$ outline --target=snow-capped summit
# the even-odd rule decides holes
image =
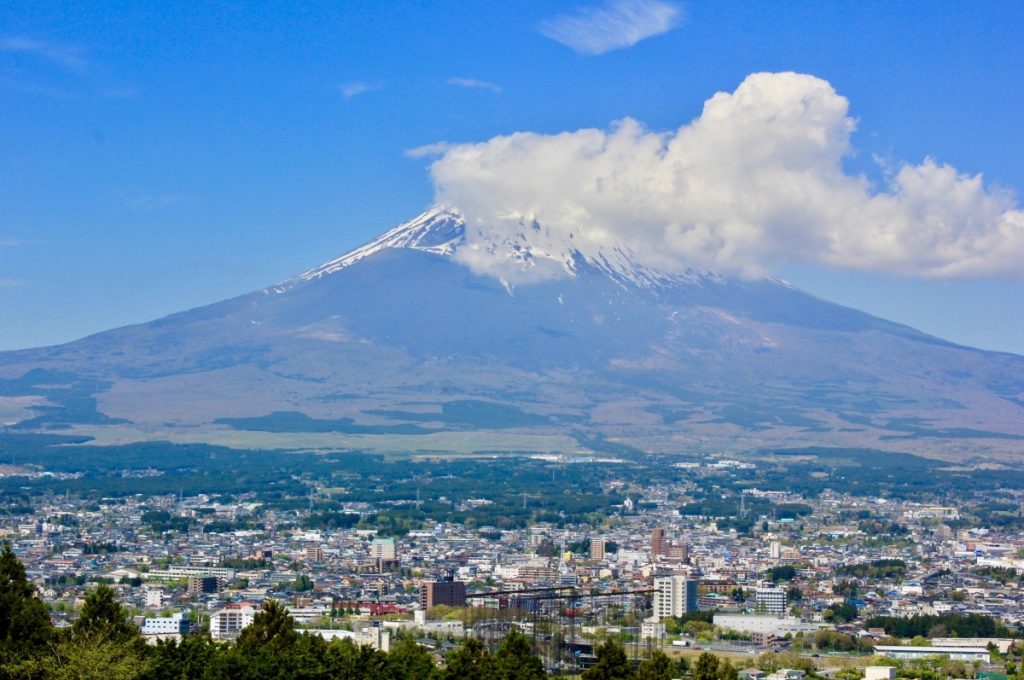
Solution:
[[[315,279],[336,272],[385,249],[392,248],[407,248],[442,255],[452,255],[465,240],[465,223],[459,212],[440,206],[434,206],[414,219],[396,226],[375,239],[339,257],[307,271],[286,282],[294,284]]]
[[[536,222],[518,224],[519,228],[497,238],[492,230],[469,227],[458,209],[435,205],[414,219],[396,226],[369,242],[343,255],[300,274],[274,288],[279,293],[295,285],[335,273],[386,249],[410,249],[452,258],[480,272],[489,273],[502,280],[510,279],[515,282],[563,277],[576,277],[584,268],[601,273],[623,288],[655,289],[710,280],[721,281],[720,277],[708,272],[691,269],[681,272],[666,272],[643,264],[629,247],[621,244],[588,252],[582,252],[572,240],[553,240],[546,229]]]

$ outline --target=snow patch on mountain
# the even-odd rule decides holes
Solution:
[[[387,249],[396,248],[411,249],[451,258],[475,270],[474,263],[484,259],[500,261],[504,274],[498,278],[511,295],[516,284],[524,280],[552,279],[578,276],[585,270],[605,275],[624,288],[658,289],[684,284],[697,284],[711,281],[720,283],[723,278],[710,272],[689,269],[684,272],[664,272],[642,264],[632,250],[620,244],[591,253],[583,253],[576,247],[574,235],[556,236],[537,222],[518,222],[517,229],[495,240],[493,230],[469,227],[458,210],[438,205],[409,221],[392,228],[377,238],[343,255],[300,274],[266,291],[282,293],[296,285],[330,275]]]

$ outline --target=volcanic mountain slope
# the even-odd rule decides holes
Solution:
[[[147,323],[108,331],[60,346],[0,354],[0,401],[9,427],[26,430],[122,427],[139,433],[219,429],[338,433],[362,436],[416,436],[431,432],[472,431],[569,434],[584,447],[603,448],[614,442],[647,450],[741,449],[813,444],[888,448],[963,459],[976,455],[1011,456],[1024,449],[1024,357],[959,347],[910,328],[821,300],[775,279],[741,280],[700,272],[666,274],[635,265],[625,247],[586,255],[567,249],[538,252],[519,239],[484,245],[527,266],[540,257],[562,268],[565,275],[523,286],[475,274],[458,260],[467,243],[466,225],[457,213],[435,208],[356,250],[273,287]]]

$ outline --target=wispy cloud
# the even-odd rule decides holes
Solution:
[[[74,45],[43,41],[25,36],[8,36],[0,38],[0,52],[27,54],[39,58],[66,69],[81,72],[88,68],[89,62],[85,57],[81,48]]]
[[[471,78],[453,77],[448,79],[447,84],[455,86],[467,88],[488,90],[497,93],[502,92],[502,87],[492,82]]]
[[[12,288],[25,286],[28,282],[24,280],[16,279],[6,279],[0,278],[0,288]]]
[[[682,9],[679,5],[661,0],[607,0],[604,4],[580,8],[575,14],[559,16],[541,23],[539,32],[583,55],[598,55],[614,50],[632,46],[643,40],[666,32],[680,25],[684,17]]]
[[[383,84],[379,83],[372,84],[364,81],[352,81],[339,85],[338,88],[344,98],[349,99],[359,95],[378,90],[383,89]]]
[[[457,145],[447,142],[437,142],[407,149],[404,153],[408,158],[419,158],[444,154]]]

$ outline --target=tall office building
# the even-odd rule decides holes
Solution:
[[[758,612],[780,616],[784,615],[786,608],[786,594],[784,588],[772,587],[757,588],[755,592],[755,607]]]
[[[370,556],[375,559],[380,560],[392,560],[396,559],[396,547],[394,538],[375,538],[372,542],[370,548]]]
[[[660,527],[653,529],[652,534],[651,547],[652,557],[656,557],[665,554],[666,550],[669,546],[669,542],[666,538],[666,530]]]
[[[421,583],[420,604],[422,610],[429,610],[438,605],[443,605],[455,607],[464,607],[466,603],[466,592],[465,583],[457,581],[438,581]]]
[[[678,617],[697,610],[697,580],[691,578],[685,574],[674,574],[670,576],[658,577],[654,578],[654,616],[659,619],[669,617]]]

